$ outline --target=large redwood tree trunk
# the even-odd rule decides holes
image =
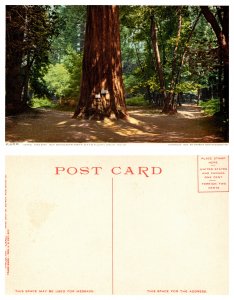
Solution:
[[[111,113],[115,114],[116,118],[125,118],[127,114],[126,109],[122,76],[120,41],[119,20],[119,15],[118,6],[103,6],[87,6],[87,19],[83,61],[81,87],[79,101],[73,117],[75,118],[80,115],[82,115],[86,118],[102,119],[105,117],[110,117]]]

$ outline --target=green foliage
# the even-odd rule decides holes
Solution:
[[[70,77],[69,71],[65,68],[64,64],[58,64],[58,63],[54,65],[50,65],[47,73],[44,77],[45,82],[50,93],[55,95],[60,98],[65,96],[69,87]]]
[[[67,53],[67,48],[70,47],[77,52],[81,53],[83,49],[85,31],[86,13],[86,6],[82,5],[63,5],[61,6],[55,6],[59,14],[60,25],[59,30],[59,35],[52,40],[53,51],[50,56],[50,59],[53,64],[60,63],[63,58]]]
[[[125,75],[123,76],[125,91],[127,94],[131,94],[136,95],[134,94],[138,93],[141,88],[141,82],[140,84],[139,79],[135,74],[131,74],[129,75]]]
[[[179,42],[179,48],[177,63],[177,69],[179,66],[180,56],[185,46],[184,43],[188,36],[191,23],[188,17],[189,13],[187,7],[160,7],[137,6],[128,8],[122,9],[122,34],[123,61],[127,60],[127,54],[130,53],[132,62],[134,58],[134,64],[131,65],[131,73],[125,76],[124,82],[127,93],[137,93],[140,91],[146,94],[149,91],[153,92],[155,91],[159,92],[160,89],[158,77],[155,71],[154,59],[152,51],[152,43],[150,35],[150,16],[154,16],[157,22],[159,44],[162,60],[165,80],[167,88],[169,88],[172,74],[172,68],[173,52],[176,42]],[[182,76],[183,82],[177,88],[176,92],[194,92],[198,86],[191,81],[190,77],[191,73],[189,69],[184,67]],[[178,16],[180,13],[183,15],[181,36],[179,41],[177,36]],[[125,42],[129,39],[128,43]]]
[[[40,108],[44,107],[49,108],[55,108],[56,106],[57,105],[52,102],[52,101],[47,98],[38,98],[36,97],[31,100],[31,107],[34,108]]]
[[[78,98],[80,86],[81,73],[82,67],[82,55],[74,50],[69,46],[67,50],[67,55],[64,56],[61,63],[52,64],[50,65],[46,74],[44,77],[44,80],[48,90],[51,95],[55,95],[59,98]]]
[[[153,75],[149,78],[149,79],[145,81],[145,87],[148,86],[150,91],[152,92],[155,91],[159,91],[160,89],[160,87],[157,79],[155,74]]]
[[[67,51],[67,55],[63,57],[62,61],[70,76],[69,85],[67,89],[66,96],[71,97],[78,97],[80,90],[80,84],[82,72],[82,54],[77,52],[70,47],[68,47]]]
[[[220,111],[220,106],[219,99],[211,99],[207,101],[200,101],[199,104],[202,108],[202,110],[203,110],[205,114],[212,116],[216,113]]]
[[[192,81],[184,81],[186,82],[182,82],[177,85],[176,89],[176,93],[181,93],[179,92],[186,93],[192,93],[196,94],[198,89],[202,87],[202,85],[194,82]]]
[[[191,31],[200,12],[200,6],[121,6],[121,32],[123,68],[125,76],[124,81],[127,93],[136,94],[140,92],[147,95],[149,91],[154,92],[160,92],[158,75],[155,66],[155,60],[152,49],[152,45],[150,29],[150,17],[154,17],[158,32],[158,42],[165,82],[166,89],[170,90],[172,75],[179,80],[175,85],[175,92],[193,93],[197,93],[197,89],[206,86],[216,85],[218,81],[218,66],[219,64],[216,38],[210,26],[203,16],[200,17],[194,31],[191,36]],[[181,31],[179,38],[178,33],[179,16],[182,16]],[[177,44],[178,47],[174,63],[174,50]],[[182,58],[184,54],[183,65]]]
[[[6,10],[7,21],[6,28],[6,59],[7,81],[13,81],[15,86],[19,86],[17,98],[22,98],[17,101],[26,104],[28,101],[28,94],[29,88],[36,94],[46,94],[45,86],[43,81],[44,71],[49,62],[49,53],[51,49],[51,39],[58,34],[58,16],[56,11],[53,6],[41,5],[7,5]],[[14,76],[14,67],[11,67],[16,64],[20,76]],[[7,86],[6,94],[8,94],[9,87]]]
[[[120,7],[121,49],[125,89],[127,94],[135,97],[126,101],[130,103],[141,103],[137,94],[148,95],[152,92],[160,93],[159,79],[155,66],[155,58],[153,53],[150,26],[152,16],[156,22],[158,34],[158,42],[166,88],[170,89],[172,76],[176,77],[176,74],[180,73],[180,79],[174,92],[196,93],[198,88],[207,87],[217,84],[220,66],[217,48],[217,40],[212,29],[203,16],[201,16],[191,39],[187,42],[194,23],[200,11],[200,6],[149,6],[127,5]],[[16,5],[7,10],[8,17],[16,11],[19,17],[10,21],[7,26],[7,32],[14,33],[16,29],[25,31],[22,45],[15,45],[15,41],[9,39],[8,47],[12,52],[12,60],[17,56],[13,50],[17,48],[23,48],[22,69],[22,74],[30,74],[29,86],[36,96],[55,95],[60,98],[67,98],[78,99],[79,93],[82,65],[82,52],[83,48],[86,17],[86,6],[78,5],[61,5],[57,6],[33,5],[26,6]],[[178,38],[178,26],[179,16],[182,16],[182,24],[181,33]],[[173,67],[174,49],[178,45],[176,62]],[[180,63],[186,47],[186,53],[183,65],[180,70]],[[7,50],[8,57],[11,52]],[[142,96],[142,103],[145,102]]]
[[[134,75],[132,74],[128,75],[124,75],[123,78],[125,88],[125,92],[128,94],[132,93],[133,91],[134,93],[134,88],[136,83],[136,79]]]
[[[140,96],[136,96],[131,98],[127,98],[126,100],[126,104],[129,106],[146,106],[147,104],[147,103],[143,96],[141,94]]]

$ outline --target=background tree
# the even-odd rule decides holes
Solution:
[[[204,16],[211,26],[217,38],[219,48],[220,70],[220,82],[221,80],[220,89],[220,108],[221,112],[223,112],[228,115],[229,111],[229,52],[229,6],[217,6],[213,8],[213,12],[208,6],[201,6],[201,10]]]
[[[159,80],[155,74],[155,68],[150,31],[149,17],[151,9],[147,6],[120,6],[121,18],[121,34],[122,56],[125,88],[128,96],[144,94],[145,100],[150,103],[160,105],[160,100],[158,96],[158,92],[160,88]]]
[[[135,53],[139,63],[141,72],[137,72],[144,74],[144,85],[146,89],[146,97],[153,103],[159,106],[164,105],[163,110],[164,112],[176,111],[176,102],[174,103],[177,85],[180,78],[179,74],[183,64],[181,64],[183,51],[187,37],[190,33],[190,24],[194,21],[189,19],[189,14],[188,7],[176,6],[169,7],[147,6],[136,6],[129,9],[122,19],[122,24],[130,29],[133,36],[139,38],[134,38],[138,45],[134,45],[136,49],[143,48],[144,50]]]
[[[26,15],[25,7],[21,6],[6,6],[6,111],[13,110],[20,110],[22,105],[21,101],[22,91],[23,82],[21,74],[21,68],[24,52],[22,47],[24,38],[24,27]]]
[[[110,10],[111,6],[88,6],[88,17],[86,6],[75,5],[51,6],[31,5],[25,6],[6,6],[6,106],[8,110],[20,111],[30,104],[29,97],[47,97],[53,100],[52,105],[56,104],[56,99],[61,99],[58,104],[62,102],[75,105],[79,101],[74,117],[78,114],[83,114],[87,117],[102,118],[113,112],[119,117],[124,117],[126,113],[124,93],[129,104],[133,99],[129,99],[133,97],[144,105],[149,104],[156,106],[166,113],[176,112],[178,104],[182,98],[195,101],[195,99],[207,101],[213,97],[215,102],[219,99],[221,115],[228,116],[228,7],[220,6],[130,6],[121,6],[114,12]],[[85,56],[82,69],[83,50],[85,41],[85,26],[87,28]],[[119,42],[119,26],[121,31],[121,58]],[[116,18],[120,8],[120,25]],[[122,72],[125,88],[123,92]],[[86,25],[86,16],[88,21]]]
[[[122,27],[121,32],[123,37],[124,43],[122,43],[123,63],[127,60],[129,68],[124,74],[127,90],[137,93],[143,93],[148,100],[155,105],[162,106],[163,99],[163,112],[176,111],[177,103],[183,94],[190,94],[190,97],[206,100],[219,97],[217,90],[218,85],[224,86],[224,82],[228,82],[227,76],[228,72],[226,72],[226,78],[224,81],[224,71],[223,66],[225,64],[220,61],[217,44],[217,38],[206,19],[204,18],[200,7],[196,6],[125,6],[121,8],[121,21]],[[224,10],[216,7],[210,7],[209,10],[214,13],[217,10],[216,17],[217,21],[219,16],[220,22],[227,32],[228,15]],[[134,64],[129,63],[127,56],[128,51],[131,53],[131,60]],[[226,62],[228,67],[228,58],[226,54]]]
[[[53,64],[61,62],[72,48],[76,53],[83,53],[84,43],[85,30],[86,20],[86,6],[82,5],[64,5],[62,6],[56,6],[56,10],[59,16],[60,21],[59,25],[59,35],[55,36],[52,41],[52,46],[51,46],[53,50],[50,54],[50,62]]]
[[[51,44],[51,37],[56,34],[57,26],[56,28],[57,17],[56,13],[50,6],[30,5],[11,5],[6,7],[6,110],[17,112],[24,110],[27,106],[28,102],[28,94],[29,80],[32,75],[36,73],[38,77],[41,72],[33,72],[34,65],[38,70],[48,63],[48,55]]]
[[[77,107],[74,114],[74,118],[82,114],[87,118],[93,117],[94,118],[102,119],[110,116],[112,112],[115,114],[116,118],[126,118],[126,107],[123,87],[120,44],[119,19],[119,11],[118,6],[88,6],[87,11],[87,15],[86,30],[84,50],[80,96]]]

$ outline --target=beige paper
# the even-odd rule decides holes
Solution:
[[[6,229],[6,293],[11,294],[120,294],[149,294],[158,295],[167,294],[184,295],[224,294],[228,293],[228,156],[187,156],[123,157],[113,156],[109,157],[79,156],[70,157],[60,156],[7,156],[6,161]]]

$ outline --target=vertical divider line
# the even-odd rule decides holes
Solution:
[[[114,293],[114,182],[112,177],[112,296]]]

